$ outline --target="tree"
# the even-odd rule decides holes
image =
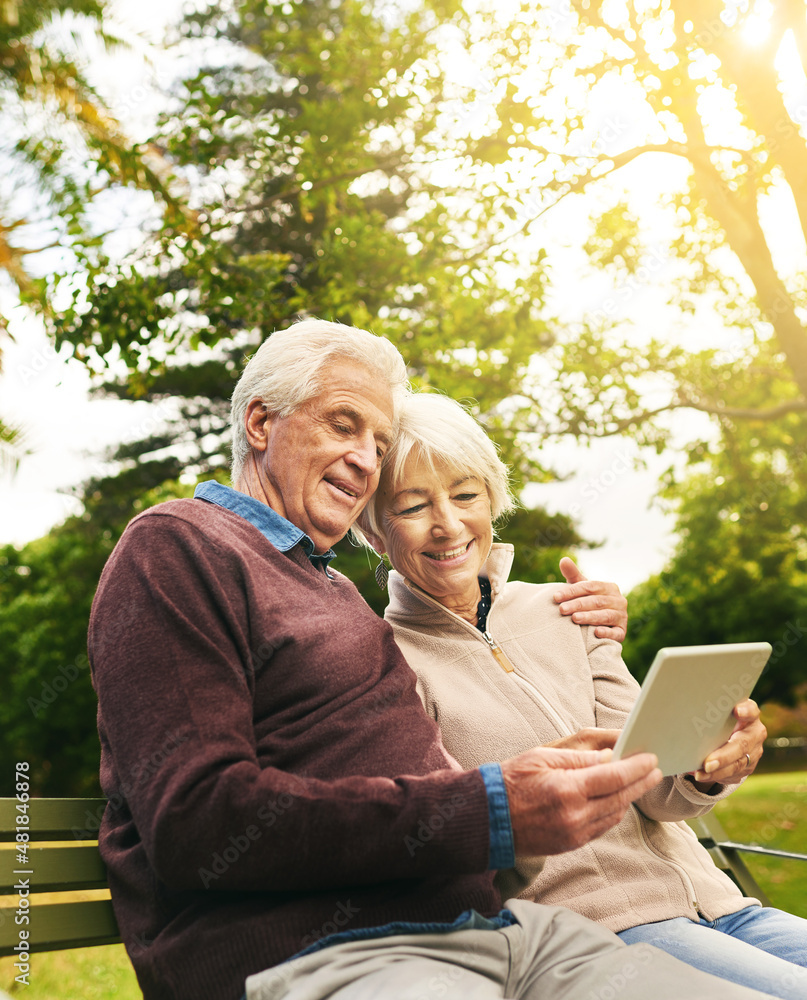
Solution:
[[[90,264],[88,289],[67,312],[50,316],[51,329],[89,364],[118,350],[128,365],[128,376],[103,380],[100,392],[151,401],[155,412],[112,455],[111,465],[77,490],[86,512],[20,552],[9,549],[1,629],[14,656],[14,704],[40,703],[53,738],[36,738],[41,721],[30,711],[8,721],[5,754],[34,746],[38,788],[87,789],[97,768],[91,691],[86,670],[49,706],[40,692],[83,654],[89,602],[106,556],[131,516],[154,499],[190,493],[197,478],[227,477],[229,397],[247,354],[274,329],[307,312],[371,328],[400,342],[418,381],[475,401],[478,411],[494,431],[506,420],[496,407],[511,396],[532,354],[551,339],[540,312],[544,276],[539,268],[519,281],[503,280],[499,272],[510,251],[468,261],[467,247],[486,229],[486,219],[469,214],[474,178],[458,178],[444,191],[433,177],[452,153],[438,135],[446,130],[445,82],[430,61],[439,16],[451,17],[452,7],[426,5],[391,19],[374,16],[360,4],[314,2],[268,6],[247,2],[213,8],[189,21],[185,31],[200,36],[205,53],[227,49],[221,65],[201,70],[186,82],[181,109],[165,117],[156,143],[192,181],[195,231],[183,231],[169,215],[153,238],[120,263],[100,253]],[[568,519],[522,510],[508,524],[507,537],[519,536],[525,572],[545,573],[547,545],[584,544]],[[372,581],[372,564],[366,553],[343,542],[338,563],[380,612],[387,601]],[[519,475],[544,475],[538,462],[521,458]],[[511,439],[508,455],[519,457]]]
[[[190,219],[172,190],[170,171],[157,149],[131,141],[88,79],[80,38],[87,33],[109,49],[122,44],[106,30],[104,0],[4,0],[0,7],[0,161],[4,179],[0,187],[0,335],[11,336],[9,325],[10,306],[20,303],[46,319],[54,319],[54,297],[62,284],[75,285],[76,275],[96,251],[105,235],[92,220],[92,209],[110,190],[133,187],[150,191],[176,225],[186,225]],[[5,415],[0,417],[0,467],[17,467],[24,431]]]
[[[119,348],[130,369],[126,390],[134,396],[152,391],[169,370],[188,363],[187,348],[218,347],[216,357],[231,365],[277,328],[306,313],[373,328],[401,345],[417,380],[478,400],[492,427],[505,426],[495,407],[515,392],[531,357],[552,339],[540,316],[545,275],[536,266],[515,281],[501,273],[512,251],[494,247],[482,255],[472,252],[492,222],[474,176],[453,171],[458,149],[467,149],[467,136],[457,135],[451,120],[450,91],[436,60],[440,23],[459,17],[458,5],[432,2],[383,16],[356,2],[260,3],[243,0],[210,8],[186,23],[185,33],[202,37],[205,52],[227,53],[186,81],[180,110],[164,117],[157,143],[195,183],[196,233],[190,238],[170,223],[121,264],[102,258],[92,272],[88,294],[52,323],[55,334],[82,358]],[[502,435],[523,472],[541,473]]]
[[[5,279],[0,288],[10,301],[15,298],[47,317],[53,317],[53,294],[60,281],[74,273],[103,236],[89,221],[89,207],[112,186],[133,186],[154,192],[176,218],[182,207],[170,191],[165,162],[154,149],[131,142],[88,79],[76,40],[86,28],[105,46],[121,44],[105,30],[103,0],[6,0],[0,8],[0,158],[5,180],[0,191],[0,276]],[[0,314],[0,331],[7,331],[7,319]]]
[[[13,425],[0,419],[0,474],[6,470],[16,470],[20,460],[24,438],[24,434],[21,428]]]
[[[460,16],[453,3],[427,3],[390,18],[355,2],[264,5],[241,0],[191,17],[184,25],[185,36],[201,38],[204,57],[217,52],[219,61],[186,80],[180,107],[165,116],[155,142],[193,182],[196,233],[179,232],[172,219],[123,262],[101,256],[91,271],[88,292],[52,321],[53,332],[86,362],[119,351],[129,368],[126,378],[104,382],[100,391],[157,402],[165,415],[178,399],[176,418],[115,456],[130,468],[156,453],[162,457],[147,468],[169,480],[181,475],[225,474],[228,452],[228,400],[244,359],[272,331],[307,313],[369,327],[401,344],[415,380],[471,401],[516,468],[517,481],[548,476],[537,457],[521,448],[500,405],[514,395],[533,355],[552,341],[547,323],[540,318],[545,275],[536,265],[514,281],[502,271],[514,258],[510,250],[493,247],[486,254],[473,253],[492,223],[473,177],[447,172],[470,141],[456,126],[454,95],[440,72],[436,57],[441,23]],[[438,172],[452,180],[437,184]]]
[[[684,408],[713,416],[720,427],[791,419],[803,437],[807,395],[807,343],[803,270],[793,270],[781,251],[783,222],[798,223],[802,247],[807,229],[807,149],[802,127],[807,117],[795,91],[807,65],[807,13],[799,0],[778,0],[766,15],[759,5],[678,0],[612,5],[573,0],[565,17],[539,4],[522,4],[510,40],[502,41],[487,64],[496,68],[490,87],[499,95],[498,128],[483,141],[510,161],[524,161],[543,181],[524,228],[569,197],[596,192],[614,203],[599,214],[586,249],[596,267],[611,269],[616,279],[612,300],[594,316],[577,321],[558,351],[559,404],[553,410],[526,384],[525,430],[536,426],[535,407],[554,431],[596,436],[628,432],[660,447],[669,439],[670,424],[659,417]],[[680,186],[664,199],[672,239],[663,251],[679,277],[672,301],[682,320],[693,313],[702,321],[705,308],[717,313],[730,335],[727,348],[683,347],[680,327],[640,345],[621,335],[618,302],[631,294],[631,280],[646,261],[647,236],[618,183],[639,185],[671,159],[684,164]],[[611,117],[600,117],[607,96]],[[515,126],[513,105],[522,109]],[[513,197],[526,195],[514,184]]]
[[[626,662],[637,677],[643,678],[657,650],[663,646],[769,640],[774,650],[753,695],[757,701],[793,704],[804,684],[803,652],[807,629],[807,548],[801,535],[806,513],[804,492],[788,476],[769,468],[739,468],[724,456],[721,464],[725,475],[695,474],[678,483],[671,479],[663,493],[676,501],[680,539],[676,551],[664,570],[630,592],[631,620],[625,650]]]
[[[807,236],[807,150],[803,128],[806,116],[792,81],[807,69],[807,12],[803,3],[781,0],[766,15],[761,6],[666,0],[650,5],[628,4],[621,8],[577,2],[571,4],[572,25],[563,54],[582,84],[580,102],[567,87],[565,111],[553,123],[543,121],[533,144],[545,163],[559,158],[546,152],[553,140],[567,155],[558,174],[549,182],[539,212],[565,198],[614,184],[613,206],[597,216],[587,250],[593,263],[615,275],[614,295],[597,316],[584,320],[558,351],[559,405],[546,419],[558,429],[589,436],[630,433],[661,450],[670,440],[670,413],[687,408],[710,416],[714,430],[689,442],[689,476],[673,465],[661,496],[678,512],[679,547],[664,572],[630,594],[635,615],[625,655],[641,675],[660,644],[769,638],[775,653],[758,689],[759,697],[790,700],[801,678],[799,655],[807,547],[804,488],[807,478],[807,342],[803,263],[794,268],[782,250],[785,223]],[[630,172],[634,184],[664,157],[678,159],[687,167],[679,188],[665,198],[673,234],[662,252],[678,277],[670,302],[680,316],[676,327],[638,347],[618,320],[620,299],[628,298],[646,258],[646,232],[618,187],[618,175]],[[633,122],[611,123],[613,132],[580,155],[572,155],[586,112],[609,87],[636,100]],[[688,317],[705,325],[717,316],[724,329],[714,346],[681,335]],[[635,128],[643,113],[646,129]]]
[[[143,387],[142,369],[156,366],[152,346],[227,342],[235,329],[264,334],[302,312],[321,313],[375,327],[405,345],[417,376],[440,385],[447,372],[455,392],[485,398],[481,407],[520,464],[536,456],[535,441],[547,433],[585,435],[631,433],[660,450],[670,439],[669,414],[683,408],[708,414],[719,428],[736,422],[790,420],[801,436],[807,403],[807,359],[801,275],[787,272],[764,212],[773,195],[791,197],[803,221],[807,159],[798,108],[777,87],[783,50],[794,64],[807,50],[803,4],[780,0],[767,22],[755,8],[677,0],[619,6],[575,0],[566,15],[536,2],[466,18],[451,4],[419,6],[389,27],[355,4],[287,4],[266,8],[245,2],[211,10],[190,22],[199,35],[233,46],[232,62],[190,79],[181,113],[166,119],[162,141],[177,160],[203,174],[208,186],[197,240],[178,239],[170,228],[137,259],[96,270],[89,299],[57,323],[57,332],[80,351],[119,344]],[[665,201],[671,236],[663,256],[677,267],[678,328],[640,345],[623,336],[613,306],[567,323],[553,348],[545,302],[546,273],[529,228],[564,199],[614,186],[621,172],[652,173],[661,160],[682,162],[688,173]],[[600,214],[586,246],[593,264],[615,275],[614,304],[647,266],[646,232],[615,186],[616,202]],[[441,71],[449,28],[481,68],[475,101],[460,104]],[[720,316],[729,345],[687,348],[680,341],[687,316],[703,320],[704,310]],[[607,95],[629,104],[628,120],[598,119],[597,102]],[[770,34],[746,60],[743,31]],[[553,367],[554,386],[547,392],[547,367],[532,364],[541,354]],[[504,399],[521,399],[520,409],[498,407]]]
[[[465,17],[454,4],[425,4],[385,20],[354,4],[285,4],[266,8],[244,0],[193,17],[187,32],[229,47],[227,59],[188,80],[181,110],[165,118],[159,142],[181,167],[198,177],[198,234],[192,239],[167,226],[141,252],[118,266],[104,259],[93,272],[88,296],[54,324],[57,333],[80,353],[119,346],[131,368],[125,392],[153,395],[178,376],[192,383],[183,350],[207,346],[230,367],[273,329],[306,312],[368,325],[402,343],[416,379],[478,401],[478,411],[516,466],[520,480],[541,474],[537,446],[547,433],[587,436],[629,433],[660,451],[670,442],[672,412],[694,410],[713,420],[713,431],[689,443],[690,455],[716,472],[726,456],[742,482],[761,484],[769,471],[800,484],[805,470],[792,445],[805,440],[803,278],[776,249],[780,233],[764,214],[775,198],[790,197],[801,226],[805,157],[802,117],[788,94],[787,62],[804,64],[804,5],[779,0],[769,17],[755,7],[671,0],[621,6],[576,0],[566,11],[533,2]],[[585,245],[594,272],[612,275],[613,295],[595,315],[581,316],[565,306],[566,325],[553,325],[546,306],[547,262],[531,237],[535,221],[584,193],[602,201]],[[685,168],[661,203],[655,249],[676,278],[664,335],[635,341],[617,306],[651,275],[648,226],[632,202],[631,184],[670,160]],[[449,46],[466,49],[478,69],[475,99],[461,104],[441,69]],[[703,344],[686,327],[719,318],[718,343]],[[782,541],[803,545],[803,525],[796,510]],[[741,36],[751,28],[762,39],[749,62]],[[737,511],[713,507],[718,524]],[[210,449],[222,455],[221,435],[211,434]]]
[[[101,537],[88,537],[86,526],[72,522],[20,550],[6,545],[0,552],[0,593],[2,597],[0,628],[5,657],[4,696],[0,710],[0,759],[7,768],[22,759],[31,764],[32,786],[39,794],[89,794],[97,791],[98,740],[94,722],[96,699],[91,686],[86,651],[86,630],[91,598],[103,563],[112,546]],[[12,787],[11,779],[4,779],[5,795]]]
[[[488,126],[468,154],[468,165],[484,158],[501,190],[489,203],[515,220],[508,239],[536,240],[540,225],[581,196],[597,204],[584,245],[592,279],[608,274],[612,284],[596,308],[585,314],[566,304],[566,323],[539,365],[529,366],[510,415],[526,441],[549,434],[589,437],[627,434],[662,452],[679,424],[670,415],[685,410],[706,415],[712,427],[694,427],[687,446],[691,479],[674,463],[663,497],[678,510],[682,544],[666,572],[635,593],[641,608],[659,602],[653,588],[673,596],[642,629],[645,653],[654,642],[727,641],[741,634],[780,642],[801,605],[805,547],[804,491],[807,396],[807,343],[804,253],[807,216],[805,109],[799,103],[807,61],[807,7],[796,0],[763,5],[681,0],[612,4],[574,0],[564,7],[528,2],[491,16],[465,43],[483,73],[479,100]],[[652,285],[656,271],[671,290],[666,313],[630,315],[637,288]],[[771,665],[762,690],[786,699],[799,679],[793,651]],[[658,173],[671,185],[656,195],[652,216],[639,196]],[[647,337],[635,323],[662,324],[662,333]],[[787,596],[780,605],[773,599],[774,581]],[[798,239],[797,267],[789,247]]]

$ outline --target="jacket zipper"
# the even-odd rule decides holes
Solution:
[[[468,621],[446,608],[424,591],[417,587],[417,596],[454,619],[478,638],[485,642],[496,660],[500,667],[528,692],[537,702],[545,713],[554,723],[560,735],[572,735],[574,731],[564,722],[551,705],[531,682],[518,673],[504,651],[487,629],[483,633]]]
[[[488,631],[486,630],[480,633],[488,645],[494,657],[506,673],[515,673],[515,669],[500,646],[495,641]],[[479,633],[479,628],[474,630]]]
[[[698,912],[698,901],[696,897],[696,891],[693,883],[685,869],[655,848],[649,841],[645,830],[643,818],[638,809],[638,807],[632,810],[639,828],[641,839],[646,848],[651,854],[677,871],[681,877],[684,884],[688,888],[692,907]]]

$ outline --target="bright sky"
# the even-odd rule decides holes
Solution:
[[[138,436],[150,419],[148,405],[88,399],[89,377],[81,365],[58,358],[36,322],[17,319],[14,326],[17,343],[4,344],[4,371],[0,379],[0,408],[5,418],[25,426],[29,451],[15,477],[6,474],[0,483],[0,542],[22,543],[45,533],[51,526],[78,509],[68,489],[92,473],[99,454],[106,446]],[[615,580],[624,592],[662,567],[674,544],[672,519],[650,505],[660,475],[672,458],[651,456],[648,469],[637,471],[632,467],[637,450],[632,443],[610,438],[585,447],[569,443],[554,445],[549,449],[550,463],[570,477],[563,482],[529,487],[525,500],[574,515],[584,537],[605,542],[600,548],[580,554],[580,564],[589,577]],[[116,54],[108,64],[106,79],[112,98],[135,133],[147,127],[154,85],[168,74],[171,56],[159,54],[150,69],[138,54]],[[180,13],[180,0],[117,0],[121,19],[134,31],[159,39],[163,24]],[[640,288],[632,298],[631,309],[652,328],[657,323],[659,305],[648,290]],[[591,310],[610,292],[607,283],[567,289],[579,310],[582,294]],[[563,230],[570,255],[577,253],[574,219]]]

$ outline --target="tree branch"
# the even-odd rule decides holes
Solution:
[[[708,414],[744,420],[772,421],[790,413],[799,412],[807,412],[807,399],[797,399],[764,410],[746,407],[740,407],[722,406],[713,402],[701,403],[690,400],[681,401],[677,406],[691,408]]]
[[[655,409],[646,409],[616,421],[611,421],[608,429],[602,428],[592,431],[575,431],[567,430],[559,433],[574,433],[575,437],[600,439],[618,435],[633,427],[637,427],[649,421],[662,413],[682,409],[693,409],[707,414],[742,420],[772,421],[793,412],[807,412],[807,399],[793,400],[765,410],[751,408],[724,406],[711,402],[700,402],[686,398],[680,398]],[[510,428],[520,433],[538,433],[532,428]],[[528,393],[522,391],[519,394],[539,406],[539,402]]]

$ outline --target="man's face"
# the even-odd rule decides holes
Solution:
[[[378,485],[381,460],[391,441],[393,410],[391,394],[375,374],[357,363],[338,359],[327,370],[324,390],[289,417],[266,416],[267,446],[262,455],[256,455],[267,500],[272,508],[310,536],[317,552],[324,552],[345,535],[365,506]]]

